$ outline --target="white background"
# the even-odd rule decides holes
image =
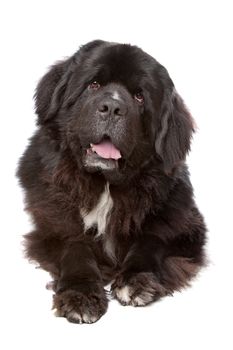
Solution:
[[[0,312],[2,349],[60,349],[64,348],[109,349],[208,349],[214,348],[227,350],[233,348],[232,331],[233,296],[232,289],[232,237],[233,233],[232,222],[232,153],[233,149],[232,66],[232,10],[228,1],[135,1],[98,1],[63,1],[1,1],[0,17],[1,52],[0,77],[0,116],[1,188],[0,283],[1,303]],[[116,301],[111,301],[107,314],[94,325],[74,325],[61,318],[55,318],[50,310],[52,295],[44,287],[49,278],[46,273],[37,269],[22,258],[22,234],[30,231],[30,220],[23,211],[23,196],[14,176],[17,160],[24,150],[28,139],[35,128],[35,117],[33,109],[33,94],[37,81],[54,61],[74,53],[80,45],[97,38],[113,41],[136,44],[155,57],[166,66],[177,88],[196,120],[199,129],[194,138],[191,153],[188,159],[197,202],[206,219],[209,230],[208,250],[210,265],[193,284],[193,287],[146,308],[121,307]]]

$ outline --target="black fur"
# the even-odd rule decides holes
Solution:
[[[87,44],[71,57],[54,65],[42,79],[38,85],[35,96],[38,119],[38,128],[20,162],[18,173],[20,181],[26,192],[27,209],[34,219],[35,230],[25,236],[26,254],[29,259],[37,262],[54,277],[54,305],[58,314],[73,322],[95,322],[107,310],[107,298],[103,286],[112,281],[112,294],[123,304],[138,306],[147,304],[188,285],[190,280],[204,264],[205,225],[193,199],[193,192],[184,158],[190,148],[190,142],[193,131],[193,121],[165,68],[138,47],[106,42],[98,40]],[[87,228],[85,233],[84,218],[98,203],[107,183],[109,187],[109,196],[113,204],[107,218],[105,230],[99,236],[96,224]],[[97,144],[107,139],[121,152],[121,158],[117,160],[97,158],[90,150],[90,144]]]

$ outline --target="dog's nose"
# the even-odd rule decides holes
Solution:
[[[107,100],[101,101],[100,105],[99,103],[98,110],[99,114],[103,117],[108,117],[112,115],[117,116],[125,116],[127,112],[127,107],[123,101],[118,101],[113,99],[109,99]]]

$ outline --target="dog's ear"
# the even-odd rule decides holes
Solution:
[[[107,44],[101,40],[96,40],[83,45],[73,56],[66,60],[53,65],[50,69],[40,81],[38,84],[34,97],[35,98],[36,112],[38,116],[38,124],[42,125],[56,115],[64,100],[65,93],[68,82],[74,70],[80,63],[83,57],[83,54],[87,54],[88,52],[101,45]]]
[[[52,66],[49,71],[45,74],[38,84],[35,94],[34,99],[35,97],[36,112],[38,116],[38,124],[44,124],[54,116],[55,116],[62,104],[64,95],[66,88],[67,83],[71,74],[71,70],[70,67],[71,63],[71,59],[58,63]]]
[[[172,92],[168,91],[165,91],[164,97],[161,108],[160,124],[160,128],[157,135],[155,143],[155,148],[157,153],[163,162],[166,173],[170,173],[175,166],[181,161],[184,160],[186,155],[190,149],[190,145],[192,134],[194,131],[194,122],[189,112],[182,99],[173,87]]]

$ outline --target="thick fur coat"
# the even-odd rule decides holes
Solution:
[[[193,121],[165,68],[138,47],[106,42],[98,40],[84,45],[71,57],[52,66],[39,83],[35,95],[38,128],[20,161],[18,176],[26,194],[27,209],[34,221],[34,231],[25,236],[26,255],[29,259],[36,262],[53,276],[54,304],[57,314],[77,323],[93,323],[106,312],[108,301],[104,286],[111,283],[111,295],[124,305],[143,306],[185,287],[205,263],[204,250],[206,228],[203,219],[193,199],[193,192],[184,158],[189,151],[193,128]]]

